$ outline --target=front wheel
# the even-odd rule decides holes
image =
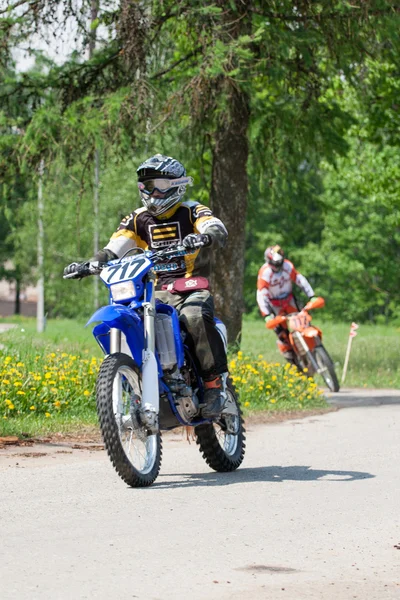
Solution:
[[[124,482],[133,487],[145,487],[151,485],[156,478],[160,470],[162,450],[161,437],[160,433],[151,434],[141,425],[137,415],[141,397],[141,374],[131,357],[122,353],[115,353],[106,357],[101,366],[98,376],[96,390],[97,410],[102,434],[107,452],[117,472]]]
[[[315,347],[313,354],[315,359],[318,366],[319,373],[323,378],[327,386],[331,392],[339,392],[340,386],[335,371],[333,362],[328,353],[322,344]]]
[[[243,460],[245,452],[245,433],[244,422],[242,416],[242,412],[234,389],[232,383],[228,380],[226,392],[228,396],[229,414],[222,414],[217,422],[213,423],[200,425],[195,428],[196,441],[203,456],[209,466],[217,472],[228,472],[236,470],[241,464]]]

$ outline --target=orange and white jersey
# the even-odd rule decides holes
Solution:
[[[314,292],[310,284],[306,278],[296,270],[294,266],[289,260],[285,259],[282,268],[279,272],[274,272],[269,264],[265,263],[259,270],[257,284],[257,302],[263,316],[267,315],[271,313],[271,300],[277,300],[287,298],[292,292],[293,282],[309,297],[313,296]]]

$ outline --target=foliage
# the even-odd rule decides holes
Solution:
[[[39,353],[34,356],[24,353],[23,349],[13,355],[0,352],[0,386],[1,410],[3,419],[31,413],[42,415],[50,419],[54,413],[67,411],[75,414],[86,407],[94,407],[94,388],[96,376],[99,366],[99,359],[65,353]]]
[[[245,355],[240,350],[236,355],[232,356],[229,365],[230,374],[243,406],[250,411],[259,410],[283,411],[288,410],[317,408],[326,406],[326,402],[313,379],[305,374],[299,373],[296,367],[288,364],[270,363],[264,360],[262,355]]]
[[[400,351],[400,319],[396,325],[370,324],[362,324],[358,330],[358,335],[353,339],[349,363],[345,383],[345,387],[387,388],[400,389],[400,364],[398,358]],[[256,320],[245,317],[243,327],[242,350],[244,354],[254,356],[261,354],[266,362],[272,364],[279,362],[284,365],[285,361],[278,351],[274,332],[266,330],[264,322],[260,318]],[[326,321],[326,312],[315,314],[315,325],[322,330],[324,346],[332,358],[339,381],[341,379],[349,336],[351,320],[347,322],[338,322]],[[321,377],[317,383],[324,385]]]
[[[92,301],[92,282],[64,283],[60,276],[64,265],[72,260],[89,258],[93,251],[92,192],[94,151],[101,153],[100,242],[104,245],[122,217],[139,203],[134,183],[134,166],[147,155],[160,150],[181,158],[198,183],[192,195],[225,215],[231,239],[216,284],[218,293],[225,273],[224,297],[235,294],[234,303],[219,302],[220,311],[232,305],[241,310],[243,286],[246,311],[255,313],[255,282],[265,247],[275,241],[282,244],[295,264],[328,299],[329,315],[375,321],[398,318],[398,294],[395,283],[398,260],[398,162],[395,149],[398,145],[398,9],[389,1],[368,0],[359,5],[342,0],[334,3],[248,0],[238,2],[177,0],[157,2],[51,0],[35,2],[17,0],[0,9],[0,167],[1,263],[12,254],[14,266],[6,275],[25,282],[35,279],[37,165],[45,159],[46,308],[49,315],[83,315]],[[68,23],[74,23],[76,48],[60,65],[32,47],[33,34],[46,41],[62,33]],[[13,61],[13,51],[18,44],[28,48],[37,61],[27,73],[19,73]],[[247,110],[235,113],[235,99]],[[382,246],[387,259],[382,262],[378,246]],[[241,132],[230,140],[226,133]],[[231,151],[241,146],[240,156]]]

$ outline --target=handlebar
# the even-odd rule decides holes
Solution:
[[[81,279],[88,276],[93,275],[98,275],[101,271],[109,263],[102,263],[98,261],[92,262],[87,262],[79,264],[74,272],[62,276],[65,279]]]
[[[312,309],[318,308],[322,308],[325,304],[324,298],[320,297],[316,297],[308,302],[304,307],[301,312],[305,311],[306,312]],[[286,319],[293,313],[289,313],[285,315],[277,315],[272,319],[266,322],[266,328],[273,329],[279,325],[286,321]]]
[[[196,248],[192,249],[187,248],[183,245],[175,244],[177,245],[172,245],[165,249],[155,252],[149,251],[148,256],[154,262],[158,262],[167,258],[171,258],[193,254],[196,250]],[[197,246],[201,248],[201,245]]]
[[[202,246],[202,244],[198,245],[194,249],[190,249],[178,244],[174,244],[164,249],[155,252],[151,251],[145,251],[145,255],[155,263],[157,263],[167,258],[171,258],[188,255],[196,252],[196,248]],[[98,261],[88,262],[77,264],[76,269],[71,273],[63,275],[63,279],[81,279],[88,276],[101,274],[100,272],[111,263]],[[112,261],[113,265],[117,261]]]

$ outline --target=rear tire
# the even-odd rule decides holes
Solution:
[[[331,392],[338,392],[340,388],[339,381],[338,381],[333,362],[328,353],[322,344],[315,347],[313,354],[316,361],[320,369],[324,369],[319,375],[323,378],[327,386]]]
[[[135,407],[139,406],[141,397],[141,374],[131,357],[122,353],[116,353],[106,357],[101,366],[97,381],[96,390],[97,410],[102,434],[106,449],[113,465],[121,479],[131,487],[146,487],[152,484],[158,475],[161,466],[162,446],[160,433],[151,434],[132,417],[131,412],[135,414]]]
[[[195,428],[196,442],[199,446],[199,449],[208,465],[217,472],[228,472],[236,470],[241,464],[243,460],[245,452],[245,431],[243,418],[239,402],[232,384],[228,379],[227,388],[227,392],[237,409],[237,414],[234,418],[236,419],[237,433],[229,433],[227,429],[224,415],[222,414],[218,422],[200,425]]]

